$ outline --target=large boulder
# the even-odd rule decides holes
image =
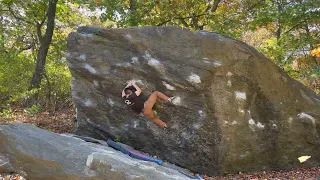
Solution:
[[[71,135],[62,135],[47,131],[28,124],[16,123],[17,124],[5,125],[0,126],[0,173],[7,172],[14,172],[22,175],[31,180],[151,180],[188,180],[191,179],[175,170],[164,167],[154,163],[133,159],[127,155],[115,150],[110,147],[98,144],[89,143],[82,140]]]
[[[10,159],[7,159],[4,155],[0,154],[0,173],[9,173],[14,172],[14,169],[12,165],[9,160]]]
[[[214,32],[200,31],[194,32],[177,27],[138,27],[123,29],[104,29],[93,27],[82,27],[70,34],[67,39],[68,43],[67,62],[72,75],[72,93],[77,110],[77,133],[101,139],[115,138],[140,150],[160,157],[168,161],[204,174],[215,175],[248,171],[273,170],[304,166],[320,166],[320,99],[314,92],[291,78],[271,61],[253,48],[242,42]],[[121,96],[121,92],[128,80],[135,80],[142,89],[144,98],[148,97],[153,91],[158,90],[168,95],[177,97],[174,105],[159,100],[154,109],[157,115],[169,126],[165,131],[146,118],[135,113],[125,105]],[[313,156],[306,163],[300,164],[297,158],[303,155]]]

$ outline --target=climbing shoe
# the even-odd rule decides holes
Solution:
[[[173,100],[177,98],[173,96],[174,97],[170,97],[168,100],[168,102],[173,103]]]

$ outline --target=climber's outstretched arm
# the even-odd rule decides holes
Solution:
[[[126,96],[125,95],[124,88],[122,91],[122,97]]]
[[[132,85],[136,88],[136,90],[135,94],[138,96],[141,94],[142,90],[136,85],[134,81],[132,81]]]
[[[123,98],[126,94],[125,93],[125,89],[130,86],[132,85],[132,81],[129,81],[125,88],[122,90],[122,96]]]

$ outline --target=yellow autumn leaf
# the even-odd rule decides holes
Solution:
[[[310,156],[302,156],[297,159],[301,162],[299,163],[302,163],[309,159],[310,158],[312,157]]]
[[[318,47],[310,51],[310,54],[313,56],[320,57],[320,47],[318,44]]]

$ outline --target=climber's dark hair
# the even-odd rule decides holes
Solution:
[[[131,89],[127,87],[127,89],[126,87],[124,91],[127,96],[129,93],[129,91],[133,91]]]
[[[129,94],[129,90],[132,91],[133,94],[136,90],[137,89],[133,86],[128,86],[130,87],[126,87],[124,90],[125,94]]]

